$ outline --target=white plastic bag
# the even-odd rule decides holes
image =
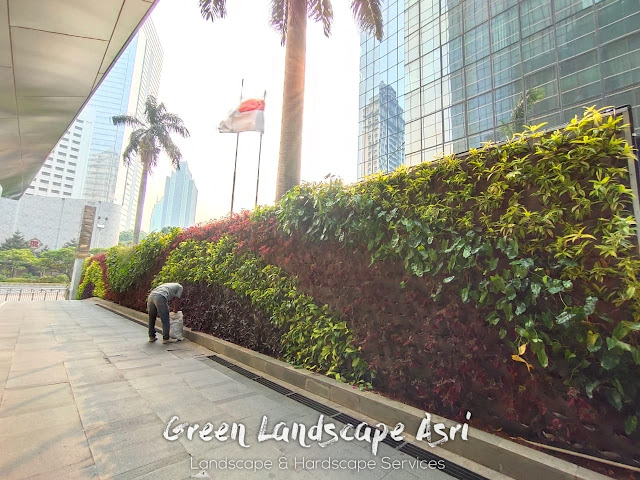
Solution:
[[[170,337],[178,340],[179,341],[183,341],[183,315],[181,310],[177,312],[170,312]]]

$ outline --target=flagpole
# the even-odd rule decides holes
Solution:
[[[237,165],[237,161],[239,141],[239,133],[237,133],[236,149],[235,154],[234,170],[233,179],[232,193],[231,202],[230,217],[232,216],[233,212],[234,199],[235,191],[236,177]],[[242,101],[242,97],[244,80],[243,78],[241,83],[240,104]]]
[[[256,186],[255,207],[253,208],[257,208],[258,200],[259,175],[260,173],[261,151],[262,146],[263,132],[261,132],[260,136],[259,151],[258,160],[257,177]],[[263,100],[266,100],[266,89],[263,96]]]

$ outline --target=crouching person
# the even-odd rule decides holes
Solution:
[[[183,291],[183,287],[178,283],[164,283],[152,290],[148,298],[149,332],[149,342],[156,342],[155,321],[157,316],[161,317],[163,334],[163,344],[173,343],[178,340],[170,338],[170,321],[169,306],[172,302],[173,311],[178,312],[179,300]]]

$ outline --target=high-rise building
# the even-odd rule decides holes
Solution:
[[[611,106],[632,105],[635,118],[640,120],[640,0],[386,0],[383,10],[384,39],[381,43],[365,33],[361,39],[360,127],[358,177],[367,174],[368,149],[375,148],[366,138],[372,128],[368,125],[370,104],[380,97],[381,88],[391,87],[397,94],[397,101],[405,123],[405,163],[410,165],[432,160],[440,153],[460,153],[489,141],[500,141],[526,124],[547,123],[546,128],[560,125],[581,114],[585,106]],[[640,122],[636,121],[636,132],[640,134]]]
[[[129,114],[144,119],[144,104],[148,95],[158,95],[163,53],[152,22],[148,19],[113,66],[78,117],[51,153],[26,193],[38,195],[78,198],[99,202],[110,202],[122,205],[121,229],[133,229],[141,173],[140,162],[134,161],[130,167],[123,166],[121,155],[131,130],[122,125],[114,125],[112,119],[115,115]]]
[[[132,79],[134,67],[137,62],[136,53],[139,33],[132,40],[91,98],[88,103],[95,113],[94,130],[91,141],[87,163],[87,171],[83,191],[83,196],[86,200],[109,202],[117,202],[115,193],[117,176],[121,163],[120,155],[123,144],[124,126],[113,124],[112,117],[124,113],[128,105],[132,86]]]
[[[163,58],[163,51],[152,21],[148,19],[139,32],[135,52],[136,60],[132,76],[131,89],[128,106],[119,113],[136,116],[140,121],[145,121],[145,103],[148,96],[152,95],[158,97]],[[118,185],[116,190],[118,199],[122,202],[121,230],[134,230],[138,196],[142,173],[142,162],[134,160],[130,165],[121,167],[117,179]],[[124,134],[124,145],[127,145],[132,128],[126,127]]]
[[[178,227],[185,228],[194,225],[198,191],[187,164],[182,162],[180,169],[173,172],[171,176],[166,179],[164,195],[154,206],[151,218],[150,231],[158,231],[165,227]]]
[[[87,159],[93,131],[95,113],[91,107],[84,110],[63,136],[47,158],[41,169],[32,181],[25,194],[54,197],[73,198],[78,199],[82,197],[87,164]]]
[[[404,162],[404,126],[403,111],[397,100],[396,93],[392,87],[381,82],[377,94],[373,98],[371,102],[366,105],[364,110],[362,162],[359,166],[358,179],[380,171],[385,172],[393,171]]]

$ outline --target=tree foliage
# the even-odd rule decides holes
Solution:
[[[25,249],[30,248],[29,242],[26,240],[20,231],[16,231],[13,235],[5,240],[0,246],[0,250]]]

